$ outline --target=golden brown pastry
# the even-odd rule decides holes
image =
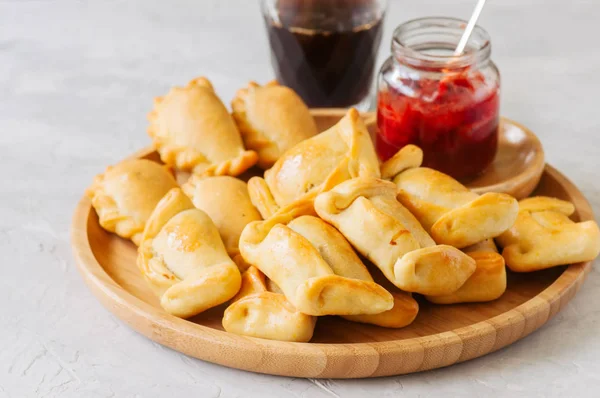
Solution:
[[[91,186],[86,192],[99,217],[99,223],[106,230],[127,239],[131,239],[135,244],[139,245],[146,222],[155,207],[162,197],[171,189],[178,186],[175,179],[167,167],[145,159],[137,159],[135,160],[125,161],[114,166],[108,167],[104,174],[98,175]]]
[[[569,217],[575,210],[571,203],[554,198],[544,197],[533,197],[524,199],[519,202],[520,209],[517,220],[511,228],[496,239],[503,248],[502,254],[508,267],[515,272],[529,272],[544,269],[555,266],[590,261],[597,257],[600,252],[600,232],[595,221],[574,222]]]
[[[241,299],[245,297],[253,294],[262,293],[267,291],[266,278],[264,274],[254,266],[249,266],[241,275],[241,285],[240,289],[236,295],[230,300],[232,304]]]
[[[411,144],[405,146],[400,150],[391,158],[386,161],[380,166],[381,174],[381,178],[391,180],[403,171],[408,169],[420,167],[423,161],[423,151],[417,146]]]
[[[153,111],[148,116],[150,123],[148,132],[164,163],[182,170],[204,175],[238,175],[254,165],[258,157],[254,151],[245,151],[240,134],[234,121],[224,105],[215,93],[208,79],[202,77],[191,81],[186,87],[174,87],[166,96],[156,98]]]
[[[463,248],[497,236],[511,227],[517,217],[518,207],[517,200],[507,194],[497,193],[486,193],[480,196],[449,176],[433,169],[414,166],[420,164],[418,153],[423,153],[418,147],[408,145],[382,166],[386,176],[393,177],[393,181],[398,187],[398,200],[413,213],[437,243]]]
[[[330,189],[342,181],[359,176],[380,177],[379,163],[368,132],[357,110],[352,109],[335,125],[326,131],[300,143],[285,152],[270,170],[265,171],[264,178],[253,177],[248,184],[251,199],[265,220],[280,209],[306,199],[311,203],[317,193]]]
[[[319,216],[337,228],[359,252],[376,265],[391,282],[404,291],[432,295],[446,295],[458,290],[475,270],[475,261],[454,247],[443,245],[437,246],[413,215],[396,200],[396,185],[387,181],[371,178],[357,178],[343,182],[328,192],[320,194],[316,199],[314,205]]]
[[[317,134],[317,126],[308,108],[302,100],[294,91],[287,87],[279,85],[275,80],[263,86],[251,81],[247,88],[239,90],[232,102],[232,115],[238,126],[246,147],[258,153],[258,166],[264,169],[268,169],[280,158],[283,153],[297,144]]]
[[[418,302],[414,299],[410,293],[399,291],[395,292],[391,292],[394,300],[393,308],[380,314],[368,315],[354,315],[342,316],[346,319],[355,322],[370,324],[388,328],[402,328],[411,324],[415,319],[419,310]]]
[[[565,215],[570,216],[575,212],[575,206],[570,202],[556,198],[541,196],[536,196],[519,200],[519,211],[527,211],[531,213],[545,211],[554,211]]]
[[[239,266],[242,260],[239,254],[238,242],[242,231],[249,222],[261,220],[260,215],[250,200],[246,183],[233,177],[227,176],[201,177],[193,175],[188,182],[181,187],[196,207],[208,214],[216,226],[224,243],[228,253]]]
[[[282,290],[288,300],[300,311],[309,315],[341,315],[374,314],[389,310],[393,305],[392,296],[384,289],[373,282],[342,277],[336,274],[314,246],[304,237],[285,225],[295,217],[281,215],[265,221],[252,222],[246,226],[240,239],[240,251],[245,260],[258,268]]]
[[[492,239],[489,239],[462,250],[475,260],[476,264],[476,270],[462,286],[458,290],[451,294],[442,296],[425,296],[428,301],[438,304],[448,304],[472,302],[485,302],[494,300],[500,297],[506,291],[506,270],[504,258],[499,253]]]
[[[222,323],[225,330],[237,334],[274,340],[298,342],[308,342],[312,337],[317,318],[300,312],[289,303],[283,294],[270,292],[266,290],[265,275],[252,265],[242,275],[242,286],[239,293],[232,299],[232,303],[225,311]]]
[[[156,207],[147,224],[138,252],[137,264],[143,275],[160,299],[161,306],[168,312],[179,317],[190,317],[227,301],[236,295],[241,286],[241,277],[237,266],[228,256],[217,229],[206,213],[194,207],[192,203],[178,187],[168,192]]]
[[[372,282],[374,281],[368,270],[354,251],[348,242],[339,231],[319,218],[311,216],[302,216],[289,222],[288,227],[304,237],[316,248],[335,274],[340,276]],[[402,328],[413,322],[418,312],[418,303],[408,294],[400,292],[393,293],[394,303],[393,308],[378,314],[352,315],[345,315],[344,318],[353,321],[372,324],[392,328]]]

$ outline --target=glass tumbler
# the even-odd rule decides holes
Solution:
[[[370,101],[369,94],[373,80],[376,56],[381,40],[383,20],[388,0],[261,0],[261,7],[267,30],[271,51],[272,64],[278,81],[296,91],[310,107],[355,107],[365,111]]]

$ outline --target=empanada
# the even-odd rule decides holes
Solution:
[[[288,302],[284,295],[267,291],[264,274],[252,265],[242,274],[242,286],[239,293],[232,300],[232,304],[225,310],[222,323],[225,330],[237,334],[274,340],[300,342],[308,342],[312,337],[317,318],[300,312]]]
[[[177,182],[167,167],[146,159],[137,159],[120,163],[114,166],[108,167],[104,174],[98,175],[86,193],[90,199],[99,217],[99,223],[106,230],[115,233],[124,238],[131,239],[135,244],[139,245],[146,222],[160,199],[171,189],[177,187]]]
[[[303,199],[311,202],[318,193],[330,189],[342,181],[359,176],[379,177],[380,173],[378,159],[368,132],[357,110],[352,109],[335,125],[328,130],[298,144],[285,152],[273,166],[264,173],[264,179],[255,176],[247,183],[252,202],[258,209],[265,220],[281,209]]]
[[[413,213],[437,243],[463,248],[497,236],[511,227],[517,217],[518,207],[517,200],[507,194],[497,193],[486,193],[480,196],[473,192],[451,177],[438,171],[429,168],[417,167],[420,163],[418,154],[422,150],[410,144],[401,150],[391,159],[382,166],[385,175],[392,178],[394,183],[398,186],[398,200]]]
[[[168,192],[159,203],[148,221],[138,252],[137,264],[143,275],[160,299],[161,306],[168,312],[178,317],[190,317],[229,300],[240,290],[241,277],[237,266],[228,256],[218,231],[209,216],[201,210],[195,208],[192,203],[178,187]]]
[[[148,116],[150,122],[148,133],[153,140],[154,145],[164,163],[182,170],[204,175],[238,175],[254,165],[258,158],[256,151],[245,151],[240,134],[233,119],[217,95],[208,79],[202,77],[191,81],[186,87],[174,87],[166,96],[156,98],[153,110]]]
[[[475,270],[475,261],[454,247],[443,245],[437,246],[413,215],[396,200],[396,186],[390,182],[373,178],[357,178],[341,183],[330,191],[320,194],[316,199],[314,205],[316,211],[321,218],[335,226],[361,254],[375,264],[392,283],[404,291],[432,295],[443,295],[452,293],[460,288]]]
[[[600,252],[600,231],[595,221],[574,222],[569,217],[575,210],[571,203],[554,198],[544,197],[533,197],[524,199],[519,202],[520,209],[517,220],[511,228],[495,240],[503,247],[502,254],[508,267],[515,272],[529,272],[567,264],[590,261],[597,257]]]
[[[216,226],[224,243],[228,253],[236,263],[240,262],[238,245],[241,232],[249,222],[261,220],[260,214],[252,204],[250,200],[246,183],[233,177],[227,176],[201,177],[193,175],[188,182],[181,187],[196,207],[208,214]]]
[[[319,218],[311,216],[303,216],[288,222],[288,227],[304,237],[316,248],[335,274],[345,277],[374,282],[368,270],[354,251],[348,242],[339,231]],[[372,324],[392,328],[400,328],[412,323],[418,312],[418,303],[408,294],[400,292],[391,292],[394,299],[394,305],[391,309],[378,314],[352,315],[341,316],[352,321]]]
[[[456,291],[448,295],[438,296],[425,296],[428,301],[438,304],[448,304],[472,302],[485,302],[494,300],[500,297],[506,291],[506,270],[504,258],[499,253],[492,239],[489,239],[462,250],[475,260],[476,264],[476,270],[462,286]]]
[[[283,153],[297,144],[319,133],[316,124],[308,108],[302,100],[294,91],[287,87],[279,85],[275,80],[263,86],[251,81],[247,88],[239,90],[232,102],[232,115],[238,126],[246,148],[254,150],[258,153],[258,166],[264,169],[268,169],[280,158]]]
[[[341,315],[374,314],[389,310],[393,305],[393,298],[385,289],[373,282],[343,277],[335,274],[316,248],[304,237],[286,225],[293,217],[281,215],[265,221],[258,221],[248,224],[242,233],[240,240],[240,251],[246,262],[257,267],[280,287],[288,300],[300,311],[309,315]]]

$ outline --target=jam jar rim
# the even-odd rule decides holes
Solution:
[[[438,28],[453,29],[455,33],[455,45],[457,45],[468,21],[451,17],[424,17],[410,20],[397,26],[393,32],[391,48],[393,60],[400,62],[416,68],[448,70],[463,69],[467,67],[489,61],[491,54],[491,41],[489,33],[479,25],[475,26],[466,48],[471,51],[464,51],[461,55],[447,54],[432,54],[421,51],[406,43],[406,39],[413,38],[405,36],[411,33],[418,37],[419,32],[431,28]],[[474,38],[478,38],[481,44],[475,47],[468,47],[474,43]],[[433,42],[429,44],[437,44],[440,49],[450,50],[450,47],[445,48],[438,44]],[[453,37],[448,33],[448,38]]]

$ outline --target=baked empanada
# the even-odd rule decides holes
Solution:
[[[449,304],[471,302],[485,302],[494,300],[500,297],[506,291],[506,270],[504,258],[499,253],[492,239],[489,239],[462,250],[475,260],[476,264],[476,270],[462,286],[456,291],[448,295],[438,296],[425,296],[428,301],[438,304]]]
[[[227,301],[236,295],[241,286],[241,277],[237,266],[228,256],[217,229],[208,215],[201,210],[195,208],[190,200],[178,187],[168,192],[156,207],[147,223],[138,253],[137,264],[143,275],[160,299],[161,306],[168,312],[179,317],[190,317]]]
[[[240,134],[233,119],[217,95],[208,79],[202,77],[191,81],[186,87],[174,87],[166,96],[156,98],[153,111],[148,115],[150,123],[148,132],[164,163],[182,170],[204,175],[238,175],[254,165],[258,158],[256,151],[245,151]]]
[[[340,276],[372,282],[374,281],[368,270],[354,251],[348,242],[339,231],[319,218],[311,216],[303,216],[288,222],[288,227],[304,237],[316,248],[335,274]],[[354,315],[343,315],[342,317],[352,321],[377,325],[392,328],[400,328],[412,323],[418,312],[418,303],[408,294],[400,292],[392,292],[394,304],[392,309],[376,314]]]
[[[222,323],[226,331],[238,334],[274,340],[300,342],[308,342],[312,337],[316,321],[316,317],[301,313],[292,305],[288,302],[284,295],[267,291],[264,274],[252,265],[242,275],[242,286],[239,293],[232,299],[232,303],[225,311]]]
[[[227,176],[204,177],[192,176],[188,182],[181,187],[197,208],[204,211],[211,218],[218,230],[229,255],[240,265],[239,250],[238,245],[241,232],[249,222],[261,220],[260,214],[252,204],[250,200],[246,183],[233,177]]]
[[[574,222],[569,217],[575,210],[571,203],[554,198],[544,197],[534,197],[524,199],[519,202],[520,209],[517,220],[511,228],[495,240],[503,247],[502,254],[508,267],[515,272],[530,272],[556,266],[594,260],[600,252],[600,231],[595,221]]]
[[[298,144],[285,152],[273,166],[264,173],[264,179],[255,176],[247,183],[252,202],[258,209],[264,219],[269,218],[279,210],[298,201],[307,200],[311,202],[318,193],[330,189],[342,181],[359,176],[379,177],[380,173],[378,159],[368,132],[357,110],[352,109],[335,125],[328,130]]]
[[[497,236],[511,227],[517,217],[518,205],[517,200],[507,194],[497,193],[486,193],[479,196],[451,177],[436,170],[416,166],[420,163],[418,154],[422,150],[410,144],[401,150],[389,161],[382,166],[386,176],[391,177],[398,188],[398,200],[413,213],[437,243],[463,248]]]
[[[287,87],[279,85],[275,80],[263,86],[251,81],[247,88],[239,90],[232,102],[232,115],[238,126],[246,148],[254,150],[258,153],[258,166],[264,169],[268,169],[280,158],[283,153],[297,144],[317,134],[317,126],[308,108],[302,100],[294,91]]]
[[[131,239],[135,244],[139,245],[146,222],[159,201],[169,190],[178,186],[174,177],[167,167],[146,159],[137,159],[120,163],[114,166],[108,167],[104,174],[98,175],[86,193],[90,199],[99,217],[99,223],[105,230],[115,233],[124,238]]]
[[[240,240],[240,251],[245,260],[259,269],[279,286],[287,298],[299,311],[309,315],[341,315],[374,314],[389,310],[393,305],[393,298],[385,289],[373,282],[343,277],[336,274],[313,245],[304,237],[285,225],[294,218],[287,215],[281,215],[265,221],[258,221],[248,224],[242,233]]]
[[[321,218],[335,226],[358,251],[377,266],[392,283],[404,291],[432,295],[446,295],[458,290],[475,270],[475,261],[454,247],[443,245],[436,245],[414,216],[396,200],[396,186],[390,182],[373,178],[356,178],[341,183],[330,191],[320,194],[316,199],[314,205],[316,211]]]

